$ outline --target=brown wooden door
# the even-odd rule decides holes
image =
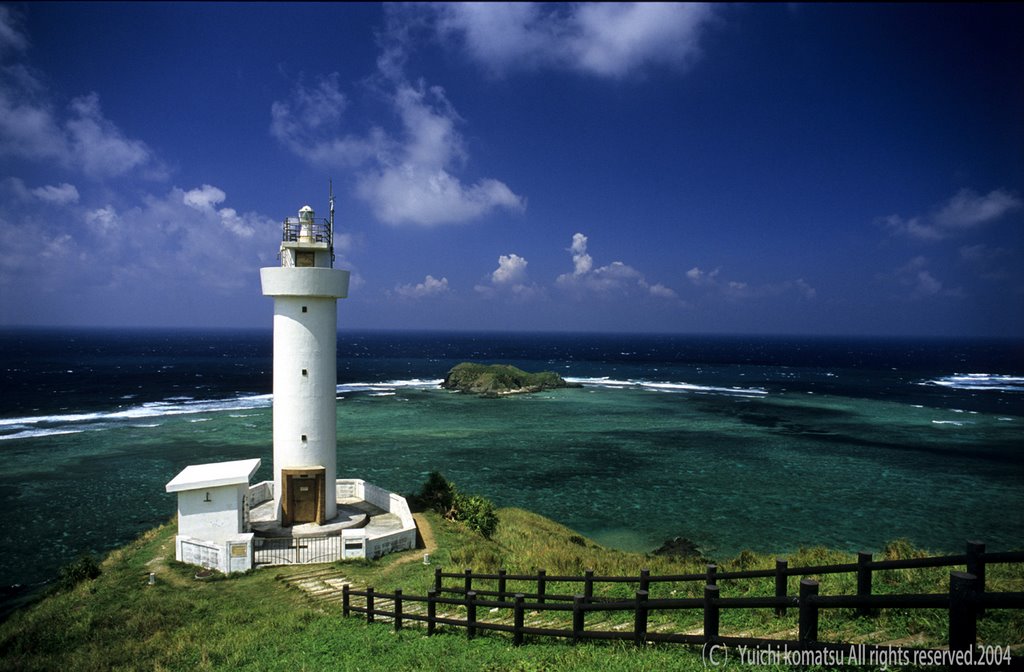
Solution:
[[[312,477],[292,477],[291,488],[290,487],[292,519],[294,524],[317,522],[317,511],[318,497],[317,486],[319,479]]]

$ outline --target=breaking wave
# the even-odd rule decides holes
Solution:
[[[959,373],[926,381],[919,384],[946,387],[952,389],[973,391],[988,390],[1011,392],[1024,392],[1024,377],[1010,375],[979,373],[962,374]]]
[[[620,380],[607,377],[565,377],[566,382],[581,384],[587,387],[598,387],[612,389],[638,389],[661,392],[707,394],[724,395],[746,397],[761,397],[768,394],[767,390],[758,388],[702,386],[688,383],[668,382],[656,382],[640,380]]]
[[[76,433],[103,428],[110,423],[126,420],[135,420],[149,418],[265,408],[271,405],[272,394],[259,395],[246,395],[228,399],[196,400],[189,397],[177,397],[106,412],[76,413],[10,418],[0,418],[0,432],[12,432],[0,434],[0,440],[7,440]]]

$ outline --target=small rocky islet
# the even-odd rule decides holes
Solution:
[[[553,389],[583,387],[579,384],[567,382],[559,374],[549,371],[534,373],[527,372],[513,366],[504,364],[482,364],[470,362],[462,362],[448,371],[441,386],[445,389],[475,394],[483,397],[494,398],[508,395],[530,393]]]

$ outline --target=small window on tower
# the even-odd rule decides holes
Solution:
[[[303,313],[307,313],[308,309],[307,306],[302,306],[301,308],[301,312]]]
[[[308,374],[308,370],[306,369],[302,369],[301,371],[301,375],[303,376],[307,376]]]
[[[315,266],[315,253],[311,251],[297,251],[296,256],[296,267],[311,267]]]
[[[306,442],[307,440],[307,435],[303,434],[302,436],[301,434],[301,440],[302,442]]]

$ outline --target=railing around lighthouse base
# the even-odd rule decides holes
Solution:
[[[304,564],[326,563],[355,558],[375,559],[387,554],[416,548],[416,525],[405,498],[361,479],[337,479],[335,487],[335,497],[340,501],[356,499],[364,502],[383,512],[377,515],[392,514],[399,524],[374,525],[373,516],[365,529],[343,530],[341,534],[277,538],[255,537],[255,565]],[[274,482],[264,481],[250,486],[248,494],[250,504],[253,508],[274,498]],[[357,540],[363,543],[360,553]]]

